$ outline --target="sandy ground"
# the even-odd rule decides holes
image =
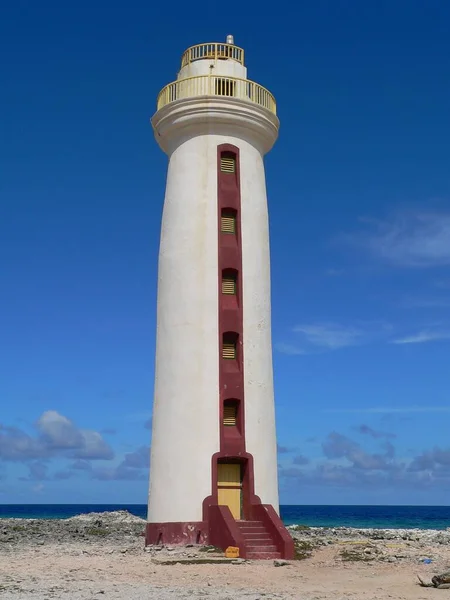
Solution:
[[[75,549],[49,545],[40,549],[21,548],[6,559],[1,555],[0,578],[0,597],[5,598],[64,598],[83,599],[92,598],[131,599],[144,598],[165,599],[210,597],[220,599],[294,598],[307,600],[332,599],[424,599],[450,594],[448,590],[421,587],[416,584],[414,573],[415,569],[428,577],[436,571],[435,565],[424,565],[412,570],[411,565],[391,564],[364,564],[357,562],[343,564],[336,561],[334,547],[318,550],[312,558],[276,568],[271,561],[257,561],[243,564],[209,565],[155,565],[148,553],[130,554],[115,551],[97,554],[94,548],[86,555]]]
[[[213,558],[213,553],[203,552],[200,548],[166,549],[156,552],[143,551],[143,537],[130,529],[122,536],[94,535],[79,540],[75,533],[62,540],[38,535],[17,540],[0,528],[4,538],[0,546],[0,598],[6,600],[59,598],[76,600],[98,598],[128,600],[143,599],[193,599],[211,597],[219,600],[296,599],[300,600],[389,599],[427,599],[435,597],[450,596],[450,590],[420,587],[417,583],[416,572],[428,580],[433,575],[447,570],[450,564],[450,545],[444,544],[427,546],[406,540],[377,540],[368,542],[343,539],[335,535],[331,541],[327,533],[321,545],[313,549],[310,557],[303,560],[290,561],[288,565],[276,567],[272,561],[253,561],[236,564],[180,564],[177,560],[187,560],[191,557]],[[155,561],[173,560],[173,564],[163,566]],[[431,564],[424,564],[423,556],[432,558]]]

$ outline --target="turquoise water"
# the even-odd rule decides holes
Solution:
[[[349,506],[285,505],[280,507],[281,517],[286,525],[295,524],[302,524],[312,526],[375,528],[421,528],[444,529],[450,526],[450,506]],[[84,513],[120,510],[125,510],[146,519],[146,505],[135,504],[107,505],[92,504],[66,505],[62,504],[50,505],[41,504],[35,505],[30,504],[10,505],[0,505],[0,518],[14,517],[19,518],[66,518]]]

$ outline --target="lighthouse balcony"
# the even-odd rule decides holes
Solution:
[[[219,60],[226,60],[230,59],[244,65],[244,50],[241,48],[232,44],[224,43],[205,43],[190,47],[183,54],[181,62],[181,66],[184,67],[198,60],[206,59]]]
[[[157,103],[157,111],[165,106],[176,101],[189,98],[205,96],[220,97],[229,97],[254,103],[276,115],[276,102],[274,96],[266,89],[260,85],[250,80],[233,77],[228,77],[221,75],[200,75],[174,81],[163,88],[158,96]]]

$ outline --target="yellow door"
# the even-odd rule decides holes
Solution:
[[[228,506],[234,518],[239,520],[241,517],[241,495],[242,491],[241,474],[241,465],[232,463],[228,464],[224,463],[218,463],[218,504]]]

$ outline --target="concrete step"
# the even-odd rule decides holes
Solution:
[[[264,527],[264,525],[262,521],[236,521],[236,522],[240,528],[245,527]]]
[[[266,529],[261,527],[256,528],[246,528],[242,527],[244,528],[240,528],[240,530],[243,535],[252,534],[263,534],[267,535],[267,533],[268,533]]]
[[[266,532],[263,532],[259,533],[243,533],[243,536],[245,540],[249,542],[252,541],[259,542],[263,542],[268,540],[269,542],[273,540],[272,539],[270,535]]]
[[[273,539],[269,532],[261,521],[237,521],[241,533],[244,539],[247,558],[257,560],[281,558],[281,554],[273,543]]]
[[[280,552],[247,552],[246,557],[247,559],[252,560],[258,560],[277,559],[281,558],[281,556]]]
[[[264,552],[277,552],[277,548],[275,545],[271,544],[262,544],[260,545],[246,545],[246,549],[247,553]]]

